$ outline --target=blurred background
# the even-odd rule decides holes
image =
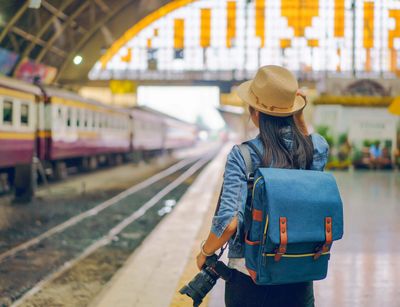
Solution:
[[[240,83],[253,77],[258,67],[271,64],[284,66],[293,72],[308,100],[305,116],[309,130],[323,135],[331,147],[326,169],[334,173],[343,191],[352,233],[339,250],[348,255],[352,251],[366,259],[338,257],[349,273],[345,277],[330,279],[333,291],[321,290],[316,298],[330,297],[332,306],[399,306],[399,291],[392,285],[399,276],[399,223],[394,219],[399,216],[400,116],[400,1],[395,0],[96,0],[0,0],[0,275],[0,305],[25,304],[39,306],[79,306],[89,304],[127,259],[183,197],[198,176],[216,160],[223,167],[225,161],[218,157],[234,144],[255,136],[257,131],[250,121],[248,111],[235,92]],[[109,263],[104,254],[114,259],[103,275],[84,273],[73,279],[65,264],[87,268],[80,261],[97,255],[93,263]],[[138,215],[139,206],[176,180],[176,186],[155,200],[146,219]],[[78,286],[91,284],[81,279],[88,274],[101,282],[86,292],[80,287],[81,301],[70,298]],[[365,262],[366,266],[356,270],[376,272],[375,277],[365,282],[353,271],[356,265]],[[61,297],[54,281],[66,275],[74,281],[61,283],[68,288]],[[108,213],[115,204],[119,206],[128,200],[138,205]],[[371,260],[371,254],[383,250],[386,257],[379,263]],[[359,292],[336,290],[342,284],[363,288]],[[137,303],[136,306],[168,306],[168,300],[155,303]],[[123,236],[125,230],[111,228],[120,222],[133,228]],[[216,290],[210,306],[223,306]],[[153,182],[151,178],[165,180],[164,184]],[[137,214],[128,222],[123,219],[131,214]],[[177,306],[186,306],[184,302],[175,300]],[[96,214],[98,221],[88,222]]]

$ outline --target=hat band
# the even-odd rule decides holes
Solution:
[[[285,108],[287,107],[281,108],[283,107],[272,106],[268,105],[261,101],[260,100],[256,94],[255,94],[251,88],[250,87],[250,91],[254,96],[256,100],[256,104],[261,106],[269,111],[273,112],[276,109],[284,111],[291,111],[293,107],[293,104],[291,107]]]

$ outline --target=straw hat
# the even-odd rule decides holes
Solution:
[[[305,100],[300,96],[296,94],[298,89],[298,83],[295,76],[288,70],[282,67],[273,65],[270,65],[259,68],[254,79],[245,82],[240,85],[237,90],[238,96],[255,109],[263,113],[269,114],[269,115],[282,117],[289,116],[301,110],[306,104]]]

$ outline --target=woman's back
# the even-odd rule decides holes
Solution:
[[[294,75],[282,67],[274,66],[267,66],[259,69],[254,79],[244,83],[239,87],[238,94],[249,106],[250,115],[253,122],[260,130],[260,134],[255,138],[249,141],[252,145],[249,149],[253,167],[259,166],[279,168],[308,169],[322,171],[327,161],[328,151],[328,145],[324,138],[317,134],[308,135],[302,111],[306,104],[305,96],[297,94],[298,85]],[[246,170],[246,164],[238,146],[234,146],[228,156],[225,168],[223,186],[218,209],[213,217],[211,231],[206,241],[203,242],[197,262],[200,269],[207,255],[221,247],[228,241],[229,245],[228,255],[229,261],[228,265],[232,268],[233,278],[226,283],[225,302],[227,307],[238,307],[291,306],[302,307],[314,305],[313,287],[312,282],[269,286],[259,286],[254,283],[244,265],[244,209],[249,197],[247,177],[250,170]]]

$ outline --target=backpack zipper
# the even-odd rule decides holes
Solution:
[[[294,258],[307,257],[313,256],[317,253],[307,253],[305,254],[283,254],[282,257]],[[266,257],[274,257],[275,255],[275,253],[263,253],[263,256]],[[320,255],[325,255],[330,254],[330,252],[325,252]]]

